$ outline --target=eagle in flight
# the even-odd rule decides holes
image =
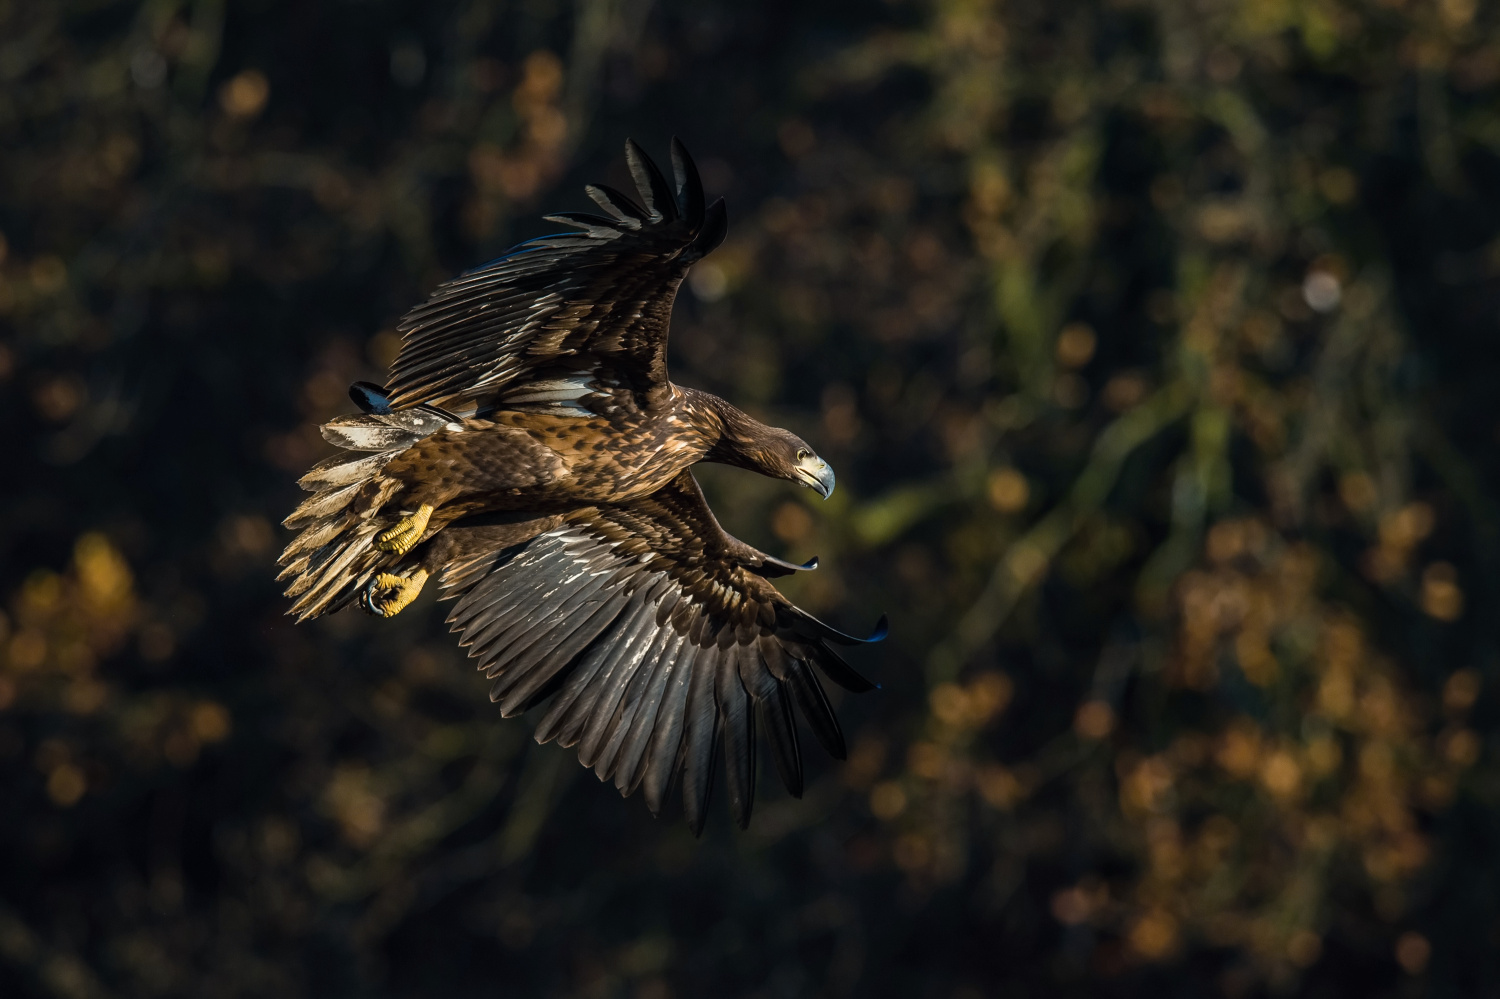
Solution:
[[[803,771],[793,705],[827,752],[842,760],[845,740],[816,672],[854,692],[873,688],[832,649],[885,636],[884,617],[868,640],[846,635],[791,604],[768,580],[805,568],[757,551],[720,528],[690,470],[699,461],[729,464],[832,493],[834,472],[799,436],[761,423],[717,396],[671,383],[666,368],[668,325],[677,289],[691,265],[714,249],[727,233],[723,199],[706,206],[698,171],[680,143],[672,140],[673,185],[632,141],[625,152],[641,203],[602,184],[586,190],[607,216],[577,213],[547,216],[580,231],[533,239],[441,286],[399,323],[403,341],[385,387],[357,382],[349,392],[362,413],[334,419],[321,432],[341,450],[298,480],[311,494],[283,523],[300,532],[279,558],[299,622],[355,604],[380,617],[399,613],[435,575],[443,597],[458,600],[447,620],[493,684],[490,695],[508,718],[552,698],[535,737],[578,749],[579,760],[628,796],[640,787],[654,815],[678,780],[689,826],[699,834],[722,750],[732,817],[748,826],[755,784],[757,726],[789,793],[801,795]]]

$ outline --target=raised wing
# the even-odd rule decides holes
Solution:
[[[680,141],[672,140],[673,187],[633,141],[626,142],[626,156],[644,206],[608,187],[590,185],[586,192],[610,217],[575,213],[547,216],[583,231],[528,240],[500,258],[439,286],[425,303],[407,314],[398,327],[404,339],[387,386],[396,409],[427,403],[462,411],[504,404],[575,402],[593,387],[651,397],[666,390],[666,344],[671,310],[678,286],[690,265],[718,246],[726,233],[726,217],[722,198],[706,208],[697,170]]]
[[[749,822],[754,794],[757,726],[764,730],[778,772],[790,793],[800,797],[804,777],[793,704],[828,753],[842,760],[846,751],[839,725],[814,669],[853,692],[874,686],[843,662],[831,646],[881,639],[885,621],[868,640],[846,636],[795,607],[766,580],[802,568],[767,556],[720,529],[690,472],[685,471],[670,484],[644,500],[565,514],[526,542],[502,551],[482,550],[483,534],[466,539],[462,521],[444,531],[451,555],[442,580],[446,589],[463,593],[448,619],[493,683],[491,695],[507,718],[554,697],[535,734],[538,741],[578,747],[580,761],[627,796],[642,786],[648,807],[658,814],[672,780],[680,775],[687,819],[695,834],[702,830],[720,746],[725,758],[731,811],[742,828]]]

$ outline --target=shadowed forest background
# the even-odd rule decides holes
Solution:
[[[1500,349],[1500,7],[1471,0],[663,1],[0,0],[0,656],[0,994],[34,996],[766,996],[1500,996]],[[297,475],[330,450],[315,430],[395,356],[394,322],[440,281],[552,226],[542,213],[589,208],[583,182],[627,183],[621,144],[630,135],[663,163],[670,135],[681,135],[730,211],[729,240],[690,275],[674,315],[672,374],[804,435],[839,472],[833,500],[744,472],[709,468],[705,488],[727,529],[771,552],[824,566],[783,588],[808,609],[856,632],[889,611],[892,638],[850,659],[884,689],[840,702],[851,758],[840,765],[809,751],[809,792],[791,801],[766,772],[750,832],[733,831],[720,796],[703,839],[593,780],[567,751],[533,745],[526,720],[501,722],[429,596],[389,623],[351,613],[293,628],[273,578]]]

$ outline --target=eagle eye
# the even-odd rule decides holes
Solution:
[[[799,448],[796,454],[796,457],[799,461],[807,459],[811,456],[810,452],[804,448]]]

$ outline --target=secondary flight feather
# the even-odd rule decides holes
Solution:
[[[700,460],[725,463],[803,484],[828,497],[834,486],[833,470],[795,434],[760,423],[719,397],[671,383],[665,366],[671,305],[687,269],[721,243],[727,227],[723,202],[706,205],[698,172],[681,144],[672,140],[672,184],[632,141],[625,150],[641,203],[602,185],[586,189],[606,215],[548,215],[580,231],[535,239],[441,286],[400,322],[403,343],[385,387],[359,382],[350,391],[362,413],[325,424],[323,436],[343,449],[299,480],[311,495],[283,523],[300,532],[280,558],[292,611],[302,621],[354,604],[383,617],[400,612],[436,576],[443,597],[458,600],[448,620],[493,683],[491,697],[507,717],[552,698],[536,738],[578,748],[580,761],[628,795],[640,787],[653,814],[678,780],[690,827],[700,832],[721,751],[735,820],[748,825],[754,793],[757,730],[763,732],[777,770],[791,794],[802,793],[802,760],[793,705],[828,753],[843,758],[843,737],[817,674],[858,692],[873,686],[841,660],[832,646],[883,638],[884,618],[869,640],[847,636],[790,604],[768,580],[801,569],[733,539],[718,525],[689,469]]]

